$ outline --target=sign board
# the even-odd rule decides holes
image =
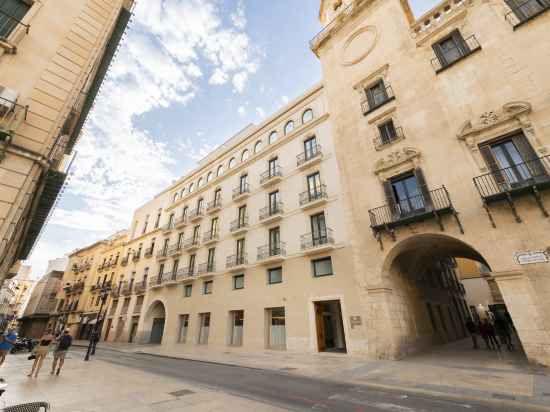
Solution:
[[[519,252],[515,253],[515,258],[518,264],[523,265],[539,263],[549,263],[549,257],[545,251],[529,251],[527,252]]]
[[[360,326],[362,323],[361,316],[350,316],[350,320],[351,328],[353,328],[356,326]]]

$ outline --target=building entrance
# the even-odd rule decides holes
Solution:
[[[340,300],[333,300],[331,301],[325,301],[315,302],[316,329],[317,335],[317,344],[319,352],[340,352],[344,353],[347,351],[341,311]]]

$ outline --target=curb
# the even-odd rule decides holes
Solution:
[[[460,395],[432,390],[367,382],[345,381],[340,381],[324,378],[315,378],[326,381],[351,384],[358,387],[364,387],[381,390],[388,392],[415,395],[423,395],[435,398],[451,400],[463,403],[466,401],[470,401],[489,406],[512,407],[525,410],[541,412],[550,412],[550,407],[543,406],[535,403],[501,399],[502,400],[484,398],[476,396],[466,395]],[[276,373],[283,375],[290,375],[308,378],[308,376],[281,370],[257,367],[247,366],[237,364],[218,361],[202,360],[192,358],[169,355],[158,354],[141,351],[137,351],[127,352],[119,349],[99,347],[96,349],[111,351],[120,353],[144,355],[165,359],[190,361],[222,366],[236,367],[246,369]],[[72,346],[86,348],[88,345],[75,344]]]

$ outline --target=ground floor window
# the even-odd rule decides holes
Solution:
[[[243,342],[244,315],[244,310],[238,310],[236,311],[230,311],[231,327],[230,344],[236,346],[241,346]]]
[[[278,308],[272,308],[266,309],[267,313],[268,331],[268,347],[271,349],[286,349],[286,332],[285,307],[280,307]]]
[[[210,323],[210,317],[211,319],[210,313],[203,313],[199,314],[199,320],[200,324],[198,342],[200,344],[207,344],[208,342]]]
[[[189,315],[187,314],[183,314],[185,315],[180,315],[179,320],[179,331],[178,342],[181,343],[185,343],[187,338],[188,329],[189,321]]]

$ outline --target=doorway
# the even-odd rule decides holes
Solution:
[[[153,323],[151,333],[150,343],[155,344],[161,344],[164,330],[165,322],[165,318],[155,318],[154,320],[153,318]]]
[[[130,330],[129,343],[134,343],[137,332],[139,318],[135,318],[137,319],[133,319]]]
[[[339,300],[332,300],[330,301],[320,301],[314,303],[315,307],[318,352],[335,352],[346,353],[347,351],[341,309],[341,305]]]
[[[107,341],[108,341],[109,334],[112,326],[112,322],[113,320],[111,317],[107,322],[107,326],[106,328],[104,340]]]

